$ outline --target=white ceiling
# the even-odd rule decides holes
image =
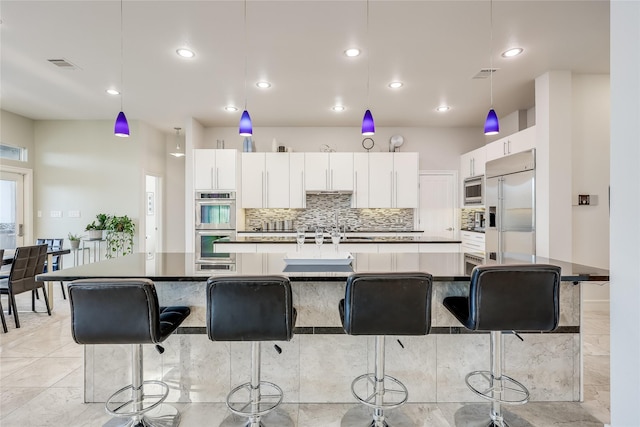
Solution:
[[[206,126],[237,126],[245,98],[244,62],[247,55],[247,106],[255,126],[359,126],[365,109],[370,107],[378,126],[482,126],[490,104],[490,81],[471,78],[482,69],[490,66],[490,1],[369,1],[369,37],[366,28],[366,1],[247,1],[247,43],[245,43],[243,1],[123,1],[123,85],[120,80],[120,1],[0,1],[0,102],[1,108],[33,119],[114,120],[120,108],[120,97],[105,94],[107,87],[122,88],[124,109],[129,120],[142,120],[168,132],[192,116]],[[570,70],[577,73],[609,73],[609,2],[600,0],[582,1],[497,1],[493,2],[493,66],[498,69],[493,78],[494,106],[499,116],[534,106],[534,79],[548,70]],[[176,48],[187,45],[196,52],[196,57],[187,61],[175,55]],[[78,66],[77,70],[59,69],[46,60],[63,58]],[[501,57],[501,52],[515,45],[526,49],[521,56],[508,59]],[[355,45],[365,52],[358,58],[347,58],[342,51]],[[258,89],[254,83],[262,78],[274,84],[269,90]],[[405,82],[404,88],[393,90],[386,87],[393,79]],[[447,114],[434,111],[440,103],[452,106]],[[337,102],[347,107],[342,114],[330,110]],[[231,103],[241,110],[230,114],[222,108]],[[371,76],[367,103],[367,66]]]

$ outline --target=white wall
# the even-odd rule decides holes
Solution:
[[[408,127],[396,128],[378,127],[374,136],[375,145],[372,151],[389,151],[389,140],[392,135],[398,134],[404,136],[404,143],[400,150],[406,152],[418,152],[420,156],[420,170],[459,170],[459,155],[484,145],[485,138],[481,128],[436,128]],[[271,151],[273,137],[277,139],[278,145],[290,147],[297,152],[319,152],[325,144],[339,152],[363,152],[362,142],[363,138],[358,127],[255,127],[253,138],[258,152]],[[216,148],[216,140],[225,140],[225,148],[235,148],[242,151],[243,137],[239,136],[237,127],[205,128],[203,144],[194,148]]]
[[[163,222],[164,234],[164,252],[185,252],[185,247],[184,227],[186,209],[193,209],[192,206],[185,207],[185,165],[187,157],[183,157],[177,158],[170,155],[165,155],[165,162],[166,178],[164,181],[164,202],[165,206]],[[176,137],[173,133],[172,135],[167,135],[165,141],[166,153],[174,151],[176,144]],[[180,145],[183,150],[185,149],[185,140],[184,135],[180,135]]]
[[[572,133],[573,141],[572,148],[573,196],[580,194],[597,195],[599,200],[596,206],[572,206],[573,262],[608,269],[609,265],[609,203],[610,117],[610,75],[589,75],[573,74],[572,79],[573,89],[572,121],[573,125]],[[608,310],[609,285],[584,283],[582,287],[585,302],[591,304],[600,304]]]
[[[0,159],[0,164],[5,165],[32,169],[34,164],[33,160],[34,156],[34,121],[24,117],[4,110],[0,110],[0,141],[1,143],[17,147],[22,147],[27,149],[27,162],[23,162],[4,159]]]
[[[640,211],[640,95],[640,1],[611,1],[611,154],[611,235],[610,239],[611,291],[611,361],[611,427],[632,427],[638,425],[638,404],[640,397],[640,336],[638,332],[640,325],[640,225],[638,218]]]

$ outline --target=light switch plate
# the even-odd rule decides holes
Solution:
[[[78,210],[71,210],[69,211],[68,212],[68,217],[71,218],[80,218],[80,211]]]
[[[54,210],[50,211],[50,217],[53,218],[61,218],[62,216],[62,211],[57,210]]]

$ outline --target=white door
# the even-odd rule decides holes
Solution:
[[[445,172],[421,172],[419,180],[420,184],[419,221],[418,228],[424,231],[424,236],[450,238],[454,238],[457,227],[457,221],[455,201],[456,189],[456,182],[457,178],[455,172],[443,171]]]
[[[24,240],[24,175],[16,173],[3,171],[0,174],[0,224],[3,226],[0,229],[0,248],[7,249],[14,249],[19,246],[24,246]]]

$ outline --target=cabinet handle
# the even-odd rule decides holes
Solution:
[[[333,169],[331,169],[330,176],[330,189],[333,189],[334,185],[333,174]]]
[[[215,183],[214,168],[213,167],[210,168],[210,172],[211,184],[212,188],[217,188],[215,187]]]
[[[509,139],[507,142],[508,153],[510,154],[511,152],[511,142]]]
[[[306,208],[306,199],[305,192],[304,175],[304,171],[305,170],[301,171],[301,180],[302,184],[301,188],[302,206],[304,208]]]
[[[393,171],[391,171],[390,174],[390,181],[391,185],[390,192],[390,207],[394,206],[393,205],[393,190],[394,186],[393,177]]]
[[[325,187],[326,189],[330,189],[329,186],[329,181],[328,172],[325,168]]]
[[[266,206],[265,194],[266,190],[265,181],[265,171],[261,172],[261,187],[263,192],[262,203],[262,207],[265,208]]]
[[[506,147],[506,142],[503,142],[503,155],[506,155],[507,154]]]
[[[395,186],[394,190],[395,200],[395,206],[393,207],[397,207],[398,203],[398,173],[396,170],[395,175]]]
[[[215,183],[216,187],[214,188],[219,188],[219,169],[220,168],[216,167],[216,179]]]
[[[269,173],[267,170],[266,175],[266,180],[265,191],[265,195],[266,201],[265,208],[268,208],[269,206],[268,202],[269,198],[268,199],[269,181]]]
[[[358,184],[357,175],[357,171],[354,171],[354,190],[353,194],[354,208],[357,208],[357,201],[358,187],[357,182]]]
[[[473,158],[470,158],[469,161],[469,176],[473,176]]]

